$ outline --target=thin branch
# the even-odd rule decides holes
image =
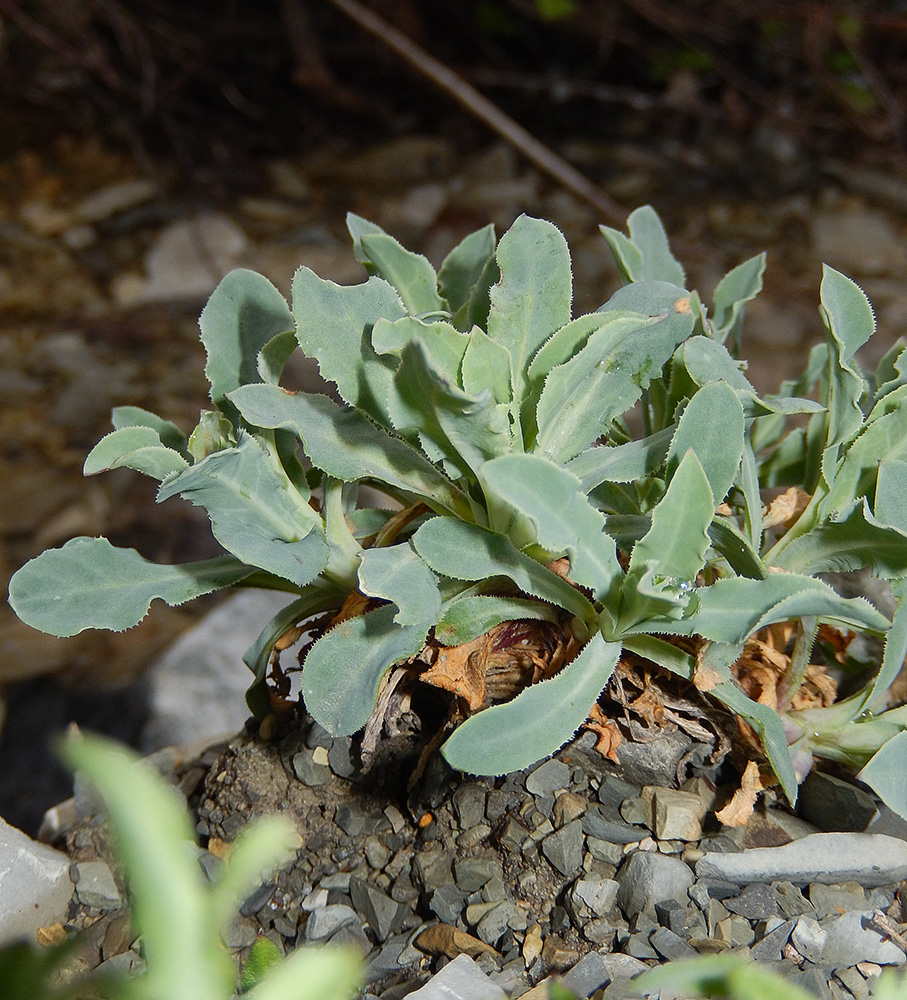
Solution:
[[[329,0],[332,4],[362,28],[377,38],[451,96],[521,153],[538,168],[552,177],[575,195],[590,204],[609,221],[622,225],[628,213],[583,174],[539,140],[447,66],[435,58],[401,32],[355,0]]]

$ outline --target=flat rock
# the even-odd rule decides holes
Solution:
[[[563,875],[568,875],[582,864],[582,857],[583,835],[581,821],[575,820],[544,838],[541,843],[541,851],[553,867]]]
[[[80,862],[76,866],[78,877],[76,890],[79,900],[85,906],[105,911],[118,909],[123,902],[109,866],[103,861]]]
[[[852,783],[818,771],[812,771],[800,787],[797,804],[799,816],[823,830],[830,832],[864,832],[878,814],[878,808],[872,796]]]
[[[644,911],[654,913],[656,904],[670,899],[686,902],[688,889],[692,886],[694,880],[692,871],[685,863],[676,858],[652,852],[634,851],[617,872],[616,878],[620,885],[616,900],[628,919]]]
[[[558,791],[568,787],[571,772],[569,767],[560,760],[551,759],[546,761],[530,773],[526,779],[526,788],[533,796],[542,797],[548,795],[553,795]]]
[[[827,935],[823,961],[834,966],[851,966],[863,961],[870,961],[880,965],[903,965],[907,959],[907,955],[870,922],[872,911],[854,911],[823,919],[820,924]]]
[[[34,944],[37,929],[64,916],[73,892],[73,884],[69,875],[69,858],[64,854],[48,846],[33,841],[23,833],[0,818],[0,945],[23,939]]]
[[[722,879],[740,884],[787,880],[801,885],[814,882],[833,884],[853,880],[868,888],[898,882],[907,877],[907,843],[889,836],[854,833],[821,833],[813,834],[779,847],[754,849],[733,854],[706,853],[696,864],[696,876]]]
[[[462,953],[450,962],[426,984],[418,990],[407,994],[410,1000],[506,1000],[506,993],[483,973],[474,960]]]

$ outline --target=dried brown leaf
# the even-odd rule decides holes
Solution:
[[[746,825],[752,814],[759,793],[767,786],[763,782],[759,767],[756,762],[751,760],[747,764],[741,779],[741,785],[724,808],[714,814],[722,825],[734,827]]]
[[[462,953],[475,958],[483,953],[499,954],[493,947],[465,932],[449,924],[439,923],[424,930],[413,940],[416,947],[430,955],[443,955],[453,959]]]
[[[492,633],[487,633],[470,642],[450,647],[442,647],[434,663],[419,677],[421,681],[450,692],[463,699],[470,710],[477,711],[485,706],[486,696],[485,674],[492,643]]]
[[[800,516],[806,508],[811,499],[810,495],[798,487],[792,487],[773,499],[763,517],[763,530],[780,524],[790,527]]]
[[[619,760],[616,751],[624,740],[614,720],[608,719],[602,712],[596,703],[590,712],[590,716],[583,727],[596,734],[595,749],[606,758],[618,764]]]

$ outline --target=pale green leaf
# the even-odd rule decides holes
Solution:
[[[734,713],[748,722],[758,733],[770,763],[790,804],[796,805],[798,785],[792,762],[783,720],[779,714],[769,706],[753,701],[731,680],[712,687],[708,694],[718,699]]]
[[[175,789],[165,784],[149,764],[138,760],[134,754],[99,737],[86,735],[66,740],[61,754],[68,765],[84,774],[100,793],[109,813],[130,889],[131,913],[157,994],[170,1000],[224,1000],[234,985],[235,970],[219,941],[209,915],[202,871],[189,847],[195,836],[184,804]]]
[[[202,411],[199,422],[190,435],[188,443],[188,450],[194,462],[199,462],[210,454],[236,446],[235,432],[232,422],[219,410],[213,411]]]
[[[734,345],[739,345],[741,328],[746,304],[757,296],[763,287],[763,276],[766,264],[766,254],[762,253],[753,257],[734,268],[721,279],[713,294],[714,316],[712,322],[719,341],[724,344],[729,338]]]
[[[632,282],[654,280],[666,281],[682,286],[685,282],[684,270],[671,252],[663,225],[654,209],[648,205],[635,209],[627,219],[629,240],[616,230],[605,226],[599,227],[611,249],[625,282]]]
[[[146,614],[152,601],[158,598],[173,606],[238,582],[249,576],[254,570],[229,556],[176,566],[165,566],[148,562],[133,549],[114,548],[105,538],[77,537],[59,548],[45,551],[17,571],[9,583],[9,600],[15,612],[26,624],[53,635],[71,636],[91,627],[121,631],[138,623]]]
[[[552,553],[565,553],[570,561],[570,576],[577,584],[590,588],[596,600],[603,601],[623,577],[614,541],[604,533],[604,518],[600,511],[591,506],[578,480],[563,468],[537,455],[507,455],[488,462],[480,469],[480,481],[486,496],[494,497],[499,508],[509,508],[528,518],[533,523],[535,531],[534,542]]]
[[[724,997],[728,1000],[814,1000],[814,994],[791,982],[786,976],[736,955],[711,955],[682,960],[676,960],[646,972],[634,980],[633,985],[640,995],[654,995],[660,991],[669,991],[675,995],[711,997]]]
[[[393,602],[399,609],[393,620],[399,625],[434,625],[441,613],[441,599],[436,576],[416,553],[407,541],[393,546],[364,549],[360,555],[361,564],[358,575],[359,588],[363,594]]]
[[[367,270],[383,278],[397,290],[408,312],[414,316],[422,314],[442,311],[446,308],[437,291],[437,276],[429,261],[423,256],[407,250],[395,239],[375,225],[349,212],[347,216],[347,226],[354,240],[354,248],[357,258],[366,265]]]
[[[325,1000],[351,1000],[358,992],[364,977],[361,952],[352,946],[346,947],[333,944],[327,947],[299,947],[282,960],[255,989],[244,995],[244,1000]]]
[[[184,458],[188,458],[186,435],[172,422],[164,419],[151,412],[137,406],[122,406],[113,408],[111,415],[111,421],[114,428],[118,430],[128,427],[149,427],[157,432],[162,443],[167,447],[179,452]]]
[[[494,402],[488,390],[474,396],[457,387],[436,368],[418,342],[410,342],[403,350],[400,365],[394,378],[395,395],[390,398],[391,417],[398,431],[414,430],[418,432],[420,442],[430,458],[441,461],[455,479],[465,475],[470,469],[474,472],[484,461],[509,451],[511,443],[510,425],[506,406]]]
[[[587,493],[604,482],[621,483],[631,483],[651,475],[664,466],[670,444],[677,428],[673,425],[646,437],[615,446],[596,445],[587,449],[565,464],[565,468],[579,479],[583,489]]]
[[[263,440],[241,433],[238,447],[213,453],[181,474],[166,481],[159,490],[159,502],[177,495],[207,510],[215,538],[242,561],[284,578],[301,587],[311,582],[324,569],[328,554],[319,517],[293,487],[276,457]]]
[[[695,592],[698,603],[697,611],[680,621],[647,621],[641,630],[672,633],[680,635],[698,635],[720,642],[733,643],[742,642],[755,632],[768,625],[812,615],[844,628],[852,628],[883,634],[891,623],[864,598],[842,598],[829,586],[817,578],[784,572],[770,574],[764,579],[756,580],[739,577],[720,579],[710,586],[697,588]]]
[[[518,550],[507,537],[474,524],[448,517],[434,517],[421,526],[413,536],[412,543],[416,551],[434,572],[460,580],[482,580],[499,576],[508,577],[525,593],[562,607],[588,623],[595,619],[595,609],[585,596],[553,572]]]
[[[391,355],[400,360],[404,348],[412,341],[418,342],[437,369],[453,384],[460,384],[460,369],[469,341],[468,335],[459,331],[449,323],[441,320],[422,321],[410,315],[392,322],[381,319],[376,322],[371,337],[372,346],[378,355]]]
[[[585,720],[611,676],[620,656],[621,644],[606,642],[598,632],[573,660],[552,678],[529,686],[510,702],[485,709],[462,724],[442,747],[442,753],[452,767],[471,774],[497,775],[518,771],[555,752],[569,740]]]
[[[559,611],[555,606],[536,600],[488,596],[466,596],[455,599],[448,604],[434,630],[435,638],[444,645],[451,646],[468,642],[487,632],[504,621],[533,620],[558,621]]]
[[[427,631],[426,624],[403,626],[394,623],[397,607],[389,604],[336,625],[310,647],[305,658],[302,679],[302,692],[306,707],[319,724],[334,736],[350,735],[364,726],[374,709],[381,680],[393,664],[413,656],[423,647]]]
[[[120,467],[127,467],[161,481],[188,468],[188,462],[180,453],[163,444],[157,431],[149,427],[132,425],[120,428],[104,436],[87,456],[83,468],[83,474],[89,476]]]
[[[733,358],[727,348],[717,341],[707,337],[692,337],[678,350],[675,361],[677,365],[681,365],[695,384],[701,386],[719,380],[727,383],[738,392],[755,394],[754,388],[744,374],[745,364]]]
[[[667,456],[667,471],[670,478],[689,449],[693,450],[699,460],[711,488],[715,506],[723,502],[737,475],[744,449],[745,422],[743,408],[736,393],[727,383],[718,381],[707,384],[698,390],[684,408]]]
[[[263,276],[247,269],[236,269],[225,276],[210,297],[200,317],[201,338],[207,352],[206,375],[211,385],[211,399],[219,407],[227,394],[240,385],[259,381],[257,366],[259,352],[275,336],[293,328],[295,322],[284,298],[274,285]]]
[[[495,230],[493,225],[489,225],[464,238],[446,257],[438,272],[438,286],[441,294],[454,314],[468,304],[476,286],[480,281],[489,263],[493,262],[496,244]]]
[[[549,373],[537,407],[538,436],[534,447],[556,461],[563,462],[572,458],[607,431],[613,419],[632,407],[652,380],[658,376],[676,348],[692,331],[693,318],[689,310],[689,297],[681,293],[668,308],[653,316],[628,315],[593,334],[579,353]]]
[[[907,731],[902,731],[887,741],[874,755],[858,774],[859,780],[870,786],[888,807],[903,818],[907,819],[907,778],[905,774],[904,763],[907,758]]]
[[[651,527],[647,533],[633,548],[628,570],[628,580],[645,568],[675,585],[692,584],[704,564],[709,543],[708,528],[714,515],[715,505],[710,486],[702,465],[694,451],[690,448],[682,458],[664,496],[652,513]]]
[[[708,530],[712,547],[725,558],[736,574],[762,580],[767,574],[767,570],[758,553],[746,535],[737,528],[733,521],[725,517],[717,516],[712,521]]]
[[[305,452],[314,465],[334,477],[349,482],[365,479],[380,482],[423,499],[430,507],[469,517],[470,507],[464,495],[419,451],[374,423],[357,410],[341,406],[326,396],[306,393],[292,393],[270,385],[245,386],[231,394],[230,399],[248,421],[258,427],[284,428],[296,434],[303,442]]]
[[[527,371],[530,360],[550,336],[569,321],[572,296],[572,278],[569,251],[562,233],[550,223],[523,215],[519,217],[497,245],[497,260],[501,273],[500,281],[491,289],[491,303],[487,328],[488,336],[509,351],[515,422],[519,420],[521,406],[527,387]]]
[[[876,519],[882,523],[894,527],[900,532],[907,533],[907,462],[896,460],[890,460],[880,463],[873,506]]]
[[[496,403],[511,403],[510,358],[507,349],[489,338],[485,332],[476,326],[468,334],[469,341],[462,361],[461,374],[461,383],[464,390],[472,395],[477,395],[487,389]]]
[[[528,377],[533,390],[538,395],[546,377],[553,368],[566,362],[585,346],[591,335],[610,323],[621,320],[624,310],[610,309],[606,311],[604,306],[600,311],[580,316],[572,320],[558,330],[541,346],[532,359],[528,371]]]
[[[382,359],[375,353],[370,341],[372,327],[379,318],[392,321],[405,316],[405,307],[393,287],[381,278],[371,276],[366,283],[353,286],[342,286],[320,278],[305,266],[296,271],[293,281],[293,310],[297,325],[297,338],[306,355],[317,360],[322,377],[336,384],[340,395],[346,402],[361,409],[387,427],[391,426],[386,407],[395,365],[391,359]]]
[[[294,324],[294,328],[276,335],[264,345],[259,352],[256,364],[256,368],[261,381],[270,383],[278,384],[288,361],[298,346]]]

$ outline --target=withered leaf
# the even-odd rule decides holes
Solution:
[[[741,779],[741,785],[724,808],[714,814],[722,825],[734,827],[746,825],[753,811],[758,795],[771,781],[764,782],[759,767],[755,761],[750,760],[747,764]]]
[[[413,940],[416,947],[430,955],[443,955],[452,959],[463,953],[470,957],[476,957],[483,953],[499,954],[493,947],[465,932],[449,924],[439,923],[424,930]]]
[[[790,487],[771,502],[763,518],[763,528],[767,529],[779,524],[789,526],[797,520],[806,508],[811,499],[810,495],[798,487]]]

